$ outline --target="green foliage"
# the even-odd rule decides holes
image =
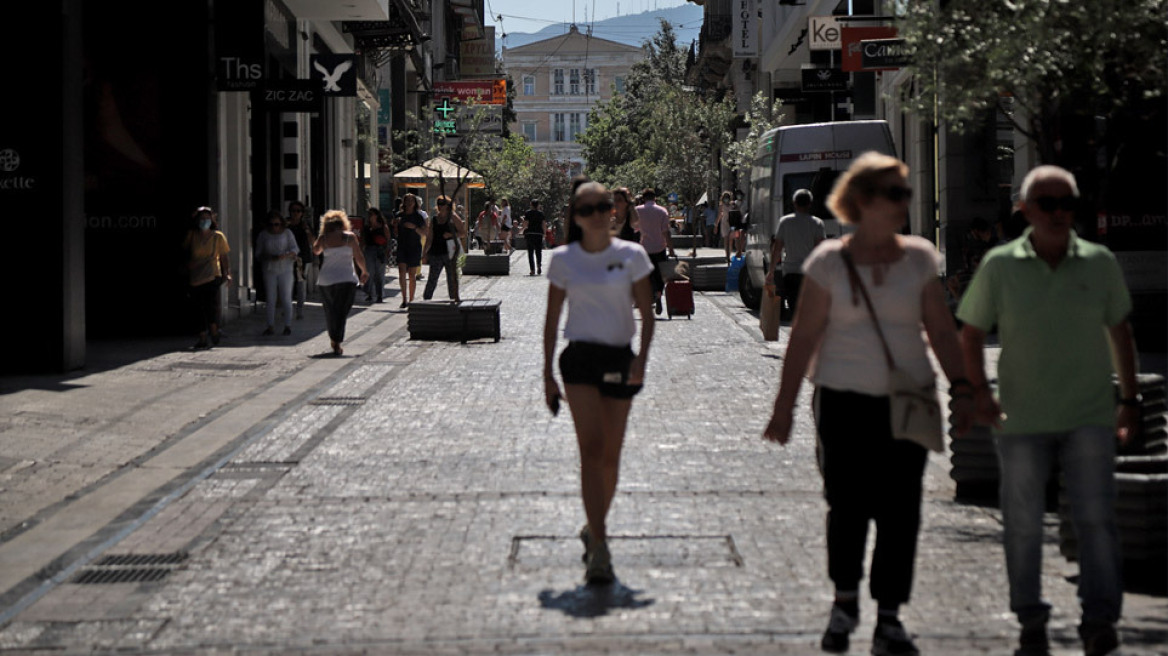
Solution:
[[[684,87],[686,51],[677,45],[675,33],[670,23],[662,20],[660,31],[645,44],[646,57],[631,68],[624,93],[596,107],[590,114],[587,130],[578,138],[589,166],[589,176],[610,186],[626,186],[634,190],[652,186],[663,192],[676,192],[686,201],[693,202],[709,188],[718,186],[715,153],[732,140],[730,130],[734,117],[733,101],[704,96]]]
[[[971,126],[983,120],[989,110],[1002,108],[1022,132],[1041,144],[1050,137],[1050,126],[1055,116],[1071,113],[1087,116],[1110,115],[1118,109],[1165,96],[1168,25],[1165,21],[1166,0],[952,0],[941,9],[936,2],[908,2],[902,32],[912,53],[918,95],[904,100],[918,111],[958,127]]]
[[[771,102],[766,93],[759,91],[751,100],[751,106],[744,116],[748,129],[746,139],[734,140],[726,146],[723,156],[724,164],[739,175],[740,179],[749,179],[749,170],[758,148],[759,141],[763,134],[776,127],[782,114],[777,111],[780,105]]]
[[[532,198],[541,200],[547,208],[552,209],[559,207],[567,202],[570,182],[563,165],[543,153],[536,153],[521,135],[512,134],[500,142],[481,141],[469,152],[471,169],[483,176],[486,187],[486,197],[492,199],[508,198],[511,202],[513,215],[522,215]]]

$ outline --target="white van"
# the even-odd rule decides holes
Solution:
[[[792,194],[800,188],[810,189],[814,197],[812,213],[826,222],[837,220],[824,204],[838,176],[860,155],[871,150],[896,157],[896,152],[888,124],[883,119],[784,126],[767,132],[762,136],[751,170],[749,200],[749,223],[745,261],[739,276],[739,293],[745,305],[758,310],[767,271],[770,266],[770,247],[779,219],[793,211]]]

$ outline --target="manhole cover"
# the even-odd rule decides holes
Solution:
[[[615,560],[625,567],[660,568],[687,568],[744,567],[744,560],[737,550],[731,535],[611,535],[608,541]],[[513,538],[509,563],[511,568],[532,569],[558,568],[581,561],[582,545],[576,536],[517,536]]]

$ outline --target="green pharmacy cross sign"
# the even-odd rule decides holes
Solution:
[[[436,107],[434,111],[441,114],[441,118],[434,121],[433,132],[438,134],[451,135],[457,134],[456,120],[450,118],[451,113],[457,111],[455,107],[451,106],[450,102],[448,98],[444,98],[441,105]]]

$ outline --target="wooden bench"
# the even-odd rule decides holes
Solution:
[[[468,340],[483,337],[492,337],[496,343],[501,337],[499,309],[502,301],[489,299],[473,299],[454,303],[447,301],[415,301],[408,306],[407,326],[411,339],[417,340],[458,341],[465,344]]]
[[[461,272],[466,275],[510,275],[510,256],[501,254],[467,254]]]

